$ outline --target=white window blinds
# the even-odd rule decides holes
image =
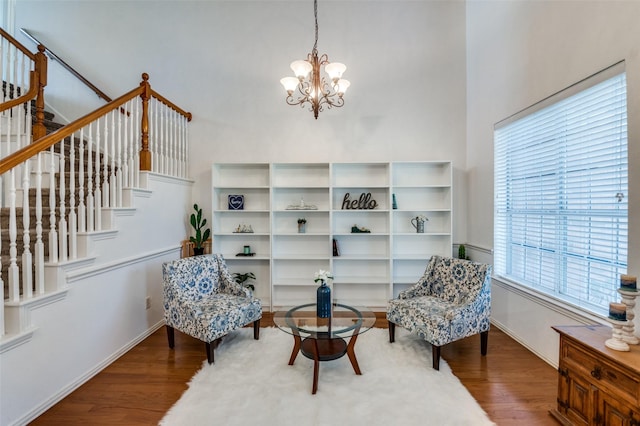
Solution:
[[[619,275],[627,271],[627,127],[626,80],[622,62],[602,75],[597,75],[532,107],[497,125],[494,132],[495,155],[494,174],[494,225],[495,273],[517,283],[543,292],[593,312],[606,315],[609,301],[618,300]]]

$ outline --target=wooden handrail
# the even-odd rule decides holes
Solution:
[[[45,47],[41,44],[37,45],[38,53],[31,52],[14,38],[0,27],[0,35],[8,40],[9,42],[33,61],[34,70],[30,72],[29,89],[26,94],[10,101],[0,104],[0,112],[7,110],[16,106],[30,101],[35,98],[35,121],[32,132],[34,139],[38,139],[46,134],[46,129],[44,125],[44,88],[47,84],[47,58],[45,54]]]
[[[192,114],[183,110],[167,99],[152,89],[151,92],[152,96],[170,108],[187,118],[187,120],[189,123],[192,119]]]
[[[30,81],[29,90],[23,95],[17,98],[1,103],[0,104],[0,112],[10,109],[18,105],[25,103],[29,101],[37,95],[38,91],[38,86],[34,82],[39,80],[37,72],[31,70],[30,75]]]
[[[0,175],[8,171],[14,167],[24,162],[38,153],[47,149],[64,138],[71,136],[75,132],[131,99],[142,94],[144,88],[138,87],[92,112],[39,139],[31,144],[0,160]]]
[[[35,61],[35,54],[30,51],[4,30],[0,27],[0,35],[5,38],[9,40],[12,44],[26,55],[31,59]]]
[[[143,73],[140,86],[84,116],[45,136],[39,138],[31,144],[0,160],[0,175],[8,171],[39,153],[49,148],[56,143],[70,136],[77,131],[111,111],[118,108],[122,110],[121,105],[137,96],[141,96],[142,102],[140,170],[151,170],[151,155],[148,141],[149,133],[148,102],[151,97],[155,97],[161,102],[179,113],[191,121],[192,114],[183,110],[156,92],[152,90],[148,81],[149,77],[147,73]]]

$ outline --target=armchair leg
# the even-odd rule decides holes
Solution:
[[[433,369],[438,370],[439,370],[440,352],[441,347],[440,346],[432,345],[432,365]]]
[[[168,343],[170,348],[173,349],[175,344],[174,335],[174,328],[170,326],[166,325],[166,330],[168,339]]]
[[[214,362],[214,345],[211,345],[213,344],[209,342],[205,342],[208,364],[213,364]]]
[[[483,331],[485,332],[481,332],[481,355],[485,356],[487,354],[488,344],[488,331]]]
[[[259,340],[260,324],[260,319],[254,321],[253,325],[254,337],[255,340]]]
[[[389,337],[389,339],[390,343],[394,343],[395,339],[395,323],[388,321]]]

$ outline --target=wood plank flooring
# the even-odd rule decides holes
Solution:
[[[187,383],[201,366],[206,357],[203,343],[179,332],[175,332],[176,344],[174,351],[168,348],[165,328],[162,327],[89,381],[31,423],[33,425],[153,425],[158,423],[167,411],[187,388]],[[480,336],[475,336],[442,347],[442,357],[450,366],[455,374],[496,424],[501,425],[554,426],[558,424],[547,412],[555,406],[557,386],[557,371],[494,326],[489,334],[489,348],[487,357],[480,356]],[[271,315],[266,313],[262,321],[262,326],[273,326]],[[375,326],[387,327],[382,314]]]

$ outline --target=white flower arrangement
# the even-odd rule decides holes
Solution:
[[[320,270],[315,273],[315,277],[314,281],[317,282],[325,282],[330,279],[331,279],[332,281],[333,277],[330,272],[331,271]]]
[[[415,220],[425,222],[429,220],[426,216],[427,215],[422,214],[417,216],[416,216]]]

